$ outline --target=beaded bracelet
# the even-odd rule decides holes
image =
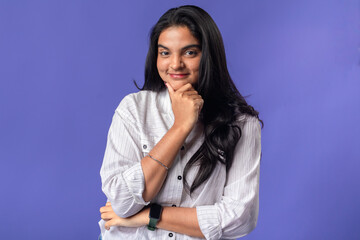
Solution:
[[[168,167],[163,164],[163,163],[158,160],[154,158],[149,154],[146,156],[148,156],[152,159],[159,163],[161,165],[168,171],[170,169]]]

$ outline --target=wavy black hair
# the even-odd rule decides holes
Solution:
[[[186,5],[168,10],[158,21],[151,30],[150,35],[150,42],[145,67],[145,81],[143,87],[139,90],[149,90],[158,92],[166,88],[166,87],[157,70],[158,40],[161,32],[170,27],[175,26],[186,26],[201,45],[202,54],[199,69],[199,78],[197,84],[196,89],[203,99],[204,103],[199,119],[203,123],[204,129],[204,142],[191,158],[188,162],[184,169],[183,176],[184,185],[191,193],[210,177],[218,161],[226,165],[227,172],[232,165],[235,146],[241,137],[241,130],[239,126],[236,122],[238,117],[244,114],[248,114],[257,117],[262,124],[257,111],[245,101],[244,97],[240,94],[230,76],[227,68],[225,52],[224,46],[221,34],[216,24],[207,12],[196,6],[190,5]],[[191,186],[187,184],[186,177],[189,170],[195,164],[200,166],[197,174]]]

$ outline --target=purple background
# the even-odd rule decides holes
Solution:
[[[199,5],[211,14],[221,30],[225,42],[230,73],[243,95],[252,95],[247,99],[259,112],[266,125],[262,133],[263,155],[261,168],[260,209],[257,229],[243,239],[359,239],[360,167],[359,141],[360,103],[360,2],[355,0],[336,0],[291,1],[287,0],[168,1],[113,1],[78,0],[66,1],[32,1],[0,0],[0,150],[1,170],[0,231],[2,239],[96,239],[98,235],[99,208],[107,200],[102,192],[99,173],[106,142],[106,137],[113,113],[120,100],[127,94],[136,91],[131,79],[143,83],[143,72],[150,28],[169,7],[192,3]]]

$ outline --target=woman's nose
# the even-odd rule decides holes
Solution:
[[[181,57],[174,55],[172,56],[171,67],[172,69],[176,70],[180,69],[184,67],[184,65],[182,61]]]

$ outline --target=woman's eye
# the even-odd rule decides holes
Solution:
[[[161,52],[158,53],[162,56],[166,56],[170,54],[169,53],[165,51],[163,51]]]
[[[191,56],[195,56],[197,53],[198,52],[191,50],[189,50],[185,52],[185,55]]]

